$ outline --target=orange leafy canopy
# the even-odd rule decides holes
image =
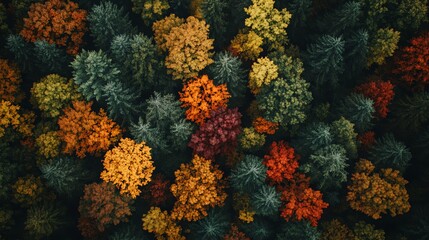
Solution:
[[[279,142],[273,142],[270,147],[269,153],[264,156],[264,164],[268,167],[267,174],[268,178],[276,183],[280,183],[285,180],[292,180],[293,175],[298,167],[298,162],[299,156],[295,156],[294,148],[288,146],[288,144],[282,141]]]
[[[230,95],[227,90],[226,84],[222,84],[217,86],[214,85],[213,81],[209,79],[207,75],[203,75],[201,78],[197,78],[185,84],[181,92],[179,92],[181,103],[183,108],[188,108],[186,111],[186,118],[191,121],[193,121],[200,125],[204,123],[205,120],[210,117],[210,112],[219,108],[220,107],[225,107],[230,97]]]
[[[349,191],[347,195],[347,200],[349,201],[351,208],[362,212],[375,219],[381,218],[381,214],[389,212],[391,216],[394,216],[408,212],[410,208],[409,197],[405,186],[408,182],[401,176],[399,171],[390,169],[383,169],[378,173],[374,173],[375,166],[368,160],[362,159],[356,164],[356,172],[352,175],[351,184],[347,187]]]
[[[257,117],[253,122],[252,124],[256,132],[261,133],[272,135],[273,134],[278,130],[279,124],[274,122],[271,122],[262,117]]]
[[[34,42],[38,40],[44,40],[51,44],[56,44],[67,48],[67,53],[75,55],[78,53],[80,45],[82,44],[83,38],[86,28],[86,24],[85,20],[87,13],[86,11],[78,8],[78,4],[71,1],[49,0],[43,3],[35,3],[31,5],[28,14],[28,18],[24,18],[24,27],[19,34],[28,41]]]
[[[394,89],[393,91],[394,86],[388,81],[373,81],[366,83],[362,84],[356,88],[357,91],[367,97],[374,101],[374,107],[377,112],[380,118],[384,118],[387,116],[389,103],[393,100],[394,94]]]
[[[19,86],[21,82],[21,75],[18,69],[14,65],[10,65],[8,61],[4,59],[0,59],[0,99],[12,102],[14,102],[18,99],[16,99],[19,89]]]
[[[64,114],[59,118],[58,122],[59,128],[58,135],[66,144],[64,151],[66,153],[71,154],[75,152],[78,157],[83,158],[88,154],[100,153],[102,151],[107,151],[109,147],[119,140],[121,133],[120,127],[114,122],[107,117],[103,109],[102,108],[98,114],[90,110],[92,103],[86,103],[82,101],[74,101],[71,107],[64,109]]]
[[[219,170],[217,165],[212,165],[211,161],[195,155],[191,164],[181,164],[180,169],[175,172],[175,183],[171,185],[170,189],[173,195],[177,199],[174,205],[171,215],[172,218],[178,220],[186,219],[188,221],[196,221],[206,216],[208,208],[222,205],[227,196],[224,190],[225,187],[222,181],[223,172]]]
[[[148,184],[151,179],[152,173],[155,169],[150,152],[151,149],[145,145],[145,142],[137,143],[129,138],[125,138],[120,141],[119,145],[106,153],[103,163],[105,169],[100,176],[104,181],[114,183],[119,189],[121,194],[130,194],[133,199],[137,197],[140,193],[139,187]]]

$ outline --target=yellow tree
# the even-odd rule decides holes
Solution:
[[[179,170],[175,171],[175,183],[171,185],[170,189],[173,195],[177,199],[171,213],[171,217],[176,220],[180,220],[184,219],[188,221],[196,221],[206,216],[208,208],[223,205],[224,202],[227,196],[224,190],[225,186],[222,179],[223,175],[223,171],[219,170],[217,165],[213,165],[211,160],[207,160],[197,155],[195,155],[191,163],[181,165]]]
[[[150,182],[152,174],[155,168],[153,165],[152,157],[150,151],[152,149],[146,146],[145,142],[138,143],[128,138],[121,139],[119,145],[106,153],[103,161],[104,169],[100,176],[104,181],[113,183],[119,189],[121,194],[129,194],[134,200],[142,191],[138,188],[147,184]]]
[[[258,94],[261,88],[262,87],[269,84],[270,82],[278,77],[278,69],[277,65],[275,65],[273,61],[266,57],[262,57],[264,58],[259,58],[257,61],[252,64],[251,70],[249,74],[249,87],[253,94]]]
[[[142,219],[143,225],[143,229],[151,233],[155,234],[156,239],[165,240],[163,239],[172,240],[185,240],[186,238],[181,235],[182,228],[170,217],[167,211],[163,211],[158,207],[151,207],[148,213],[143,215]]]

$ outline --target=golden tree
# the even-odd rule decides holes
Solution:
[[[235,55],[240,55],[243,59],[248,60],[254,60],[258,58],[260,54],[263,50],[262,47],[263,41],[262,37],[261,37],[253,31],[246,32],[242,31],[240,31],[234,38],[231,42],[229,49]]]
[[[207,160],[197,155],[195,155],[191,163],[181,165],[179,170],[175,171],[175,183],[171,185],[170,189],[173,195],[177,199],[171,214],[172,219],[180,220],[184,219],[188,221],[196,221],[207,215],[207,211],[209,207],[222,206],[227,196],[224,190],[225,186],[222,179],[223,175],[223,171],[219,170],[217,165],[213,165],[211,160]]]
[[[163,211],[158,207],[151,207],[148,213],[143,215],[142,219],[143,225],[143,229],[151,233],[155,234],[156,239],[165,240],[163,239],[170,240],[185,240],[186,238],[181,235],[182,228],[174,222],[174,220],[169,216],[167,211]]]
[[[249,87],[252,93],[256,95],[260,92],[261,87],[268,85],[270,82],[278,77],[278,69],[277,65],[275,65],[273,61],[266,57],[261,58],[257,59],[257,61],[252,64],[251,70],[249,74]]]
[[[17,67],[9,62],[9,61],[4,59],[0,59],[0,99],[12,102],[17,102],[17,100],[20,100],[21,96],[19,96],[19,87],[22,81],[21,79],[21,75]]]
[[[141,191],[138,187],[148,184],[151,179],[152,173],[155,169],[150,152],[151,148],[146,146],[145,142],[137,143],[133,140],[128,138],[121,139],[119,145],[106,153],[103,161],[104,169],[100,176],[104,181],[113,183],[119,189],[121,194],[129,194],[133,199],[140,195]]]

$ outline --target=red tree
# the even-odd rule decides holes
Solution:
[[[296,156],[293,148],[286,143],[282,141],[278,142],[273,142],[270,147],[269,153],[264,156],[264,164],[268,167],[267,174],[268,178],[276,183],[280,183],[286,180],[292,180],[293,175],[298,167],[299,156]]]
[[[211,112],[211,116],[192,136],[188,145],[190,147],[194,150],[194,153],[207,159],[213,159],[214,156],[223,153],[227,153],[230,148],[237,145],[237,138],[241,131],[241,115],[237,108],[233,109],[220,108]]]
[[[421,35],[411,40],[409,45],[402,48],[399,55],[396,56],[395,60],[396,64],[396,68],[393,72],[400,75],[403,80],[410,84],[414,83],[429,84],[429,32],[426,32]]]
[[[172,195],[169,190],[171,185],[170,181],[165,179],[162,174],[156,174],[150,183],[144,188],[143,193],[142,195],[145,200],[149,201],[151,205],[159,206],[163,204],[170,198],[172,198]]]
[[[374,107],[379,117],[384,118],[387,116],[388,110],[388,106],[394,96],[394,89],[393,91],[394,86],[388,81],[372,81],[359,85],[355,90],[360,93],[374,101]]]

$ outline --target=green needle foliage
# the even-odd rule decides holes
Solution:
[[[20,66],[21,70],[25,72],[31,70],[32,68],[30,60],[31,61],[33,57],[33,52],[32,45],[24,40],[20,35],[9,35],[7,38],[6,45],[7,49],[11,52],[15,62],[16,63]]]
[[[231,186],[238,191],[243,192],[247,192],[252,193],[253,190],[257,189],[262,186],[265,180],[267,168],[262,162],[262,159],[253,155],[245,155],[244,159],[240,162],[233,168],[230,176]]]
[[[295,30],[301,27],[302,27],[306,26],[308,18],[311,12],[311,8],[312,2],[314,0],[292,0],[287,4],[289,4],[287,8],[292,15],[291,24],[288,26]]]
[[[353,93],[348,96],[342,101],[340,103],[337,109],[338,115],[344,117],[348,120],[353,123],[359,134],[368,130],[372,127],[372,120],[374,116],[375,111],[372,100],[362,95],[362,94]]]
[[[264,185],[260,186],[256,191],[252,193],[251,201],[252,209],[256,211],[256,215],[257,214],[265,216],[274,215],[278,214],[281,203],[280,198],[280,193],[277,192],[274,186],[270,186],[264,184]]]
[[[203,0],[201,4],[201,11],[205,21],[210,25],[210,35],[209,33],[210,38],[215,39],[215,44],[218,46],[222,46],[226,40],[224,36],[226,32],[227,28],[226,29],[227,24],[226,20],[228,19],[226,15],[228,7],[228,1],[224,0]]]
[[[103,88],[103,97],[107,103],[107,111],[110,118],[118,122],[131,122],[136,114],[139,113],[139,107],[136,103],[140,96],[139,92],[135,90],[137,89],[127,87],[125,84],[117,80],[115,81],[109,81]]]
[[[377,167],[382,168],[392,168],[399,171],[403,172],[407,167],[412,156],[410,151],[403,143],[396,140],[392,134],[386,134],[381,138],[376,140],[375,144],[370,151],[370,159]]]
[[[315,122],[305,126],[302,130],[298,132],[298,137],[294,146],[301,152],[309,154],[321,148],[329,145],[333,142],[334,136],[332,135],[330,126],[324,123],[320,122]]]
[[[34,43],[34,52],[37,62],[38,69],[43,69],[45,74],[52,73],[63,73],[66,69],[67,65],[70,60],[65,50],[63,49],[57,48],[55,44],[49,44],[48,42],[39,40]]]
[[[393,109],[392,113],[395,125],[406,131],[416,132],[423,126],[426,124],[429,119],[429,93],[421,92],[422,93],[417,93],[411,96],[405,96],[399,100],[399,102],[391,109]]]
[[[123,8],[116,5],[109,1],[104,1],[99,4],[94,6],[93,6],[91,10],[88,15],[87,19],[89,23],[89,28],[92,35],[94,39],[95,44],[99,47],[104,50],[108,50],[111,42],[114,37],[121,34],[132,34],[136,32],[136,29],[133,27],[130,19],[128,13],[125,12]]]
[[[63,215],[62,210],[58,209],[52,204],[44,204],[46,205],[35,206],[30,208],[27,212],[27,218],[25,222],[25,229],[32,235],[33,239],[40,239],[45,237],[49,237],[53,233],[59,229],[63,223],[62,220]]]
[[[281,232],[276,235],[276,240],[283,240],[287,239],[300,240],[319,240],[320,237],[320,233],[318,231],[316,227],[311,226],[309,222],[305,221],[300,221],[298,222],[289,222],[283,223],[280,231]]]
[[[222,238],[227,232],[229,230],[230,224],[228,217],[228,214],[221,209],[217,208],[213,208],[208,211],[208,216],[194,223],[192,223],[190,227],[191,231],[190,239],[199,240],[199,239],[212,240],[217,240]]]
[[[266,219],[261,217],[255,217],[255,219],[253,222],[243,225],[242,229],[246,234],[248,236],[253,240],[269,240],[273,239],[275,233],[275,229],[273,227],[273,223]]]
[[[326,33],[337,34],[342,33],[347,30],[349,30],[356,26],[359,23],[361,15],[361,3],[356,1],[351,1],[344,4],[337,9],[325,15],[323,19],[321,19],[320,24],[320,28],[322,32]]]

